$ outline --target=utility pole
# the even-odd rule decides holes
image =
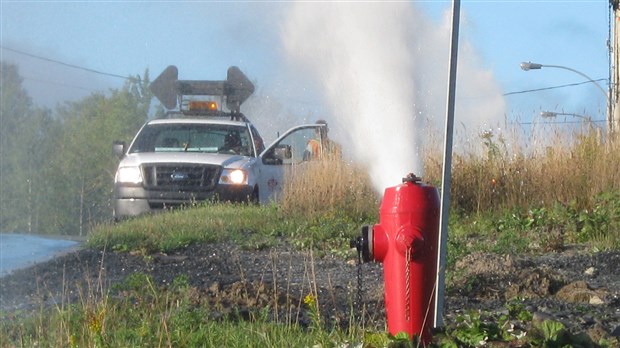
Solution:
[[[620,0],[610,0],[610,5],[613,10],[612,27],[613,36],[610,40],[611,49],[612,79],[610,86],[610,99],[608,109],[608,132],[611,134],[618,132],[620,129],[620,50],[620,29],[617,22],[620,20]]]

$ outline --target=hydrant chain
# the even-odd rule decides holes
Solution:
[[[405,276],[405,288],[406,292],[405,297],[406,295],[405,310],[405,319],[406,321],[410,321],[410,266],[412,250],[411,246],[410,246],[406,248],[406,253],[405,257],[406,261]]]
[[[362,291],[363,293],[362,286],[362,253],[361,248],[358,252],[357,278],[357,303],[358,311],[360,318],[361,326],[364,327],[364,315],[363,298]]]

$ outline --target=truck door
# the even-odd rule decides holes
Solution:
[[[262,163],[261,175],[259,181],[259,198],[261,203],[267,203],[272,201],[279,202],[288,177],[294,174],[295,172],[303,169],[303,163],[307,160],[304,155],[309,142],[317,137],[317,130],[324,125],[316,124],[304,125],[291,128],[265,149],[265,151],[259,156]]]

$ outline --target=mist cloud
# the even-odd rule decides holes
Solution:
[[[432,137],[443,137],[448,73],[449,15],[439,24],[433,23],[411,3],[296,3],[291,6],[282,30],[282,40],[291,65],[311,79],[321,88],[329,115],[324,115],[337,137],[356,159],[368,165],[373,183],[378,192],[399,183],[401,178],[409,172],[423,175],[422,156],[423,143]],[[457,94],[457,121],[467,126],[467,132],[475,132],[496,122],[503,116],[505,106],[497,84],[489,71],[479,68],[479,60],[472,48],[466,44],[460,44],[466,48],[460,52]]]

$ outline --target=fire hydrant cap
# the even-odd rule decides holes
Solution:
[[[405,183],[409,182],[410,183],[417,183],[421,182],[422,178],[418,177],[413,173],[409,173],[404,177],[402,178],[402,182]]]

